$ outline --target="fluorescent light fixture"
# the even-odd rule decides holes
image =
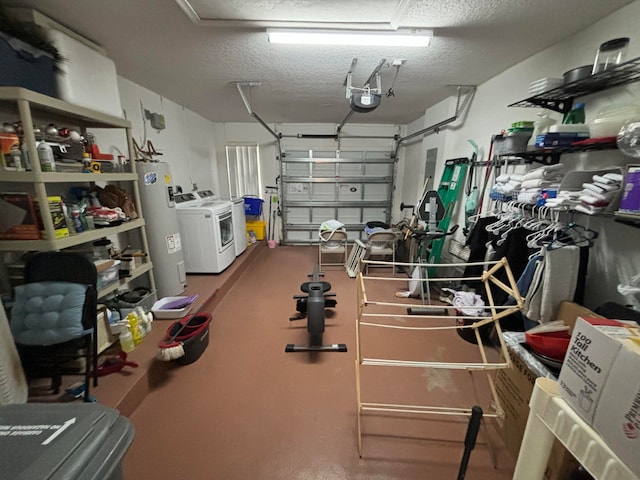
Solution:
[[[314,45],[345,45],[378,46],[425,47],[429,45],[433,33],[429,30],[388,31],[330,30],[308,29],[288,29],[268,28],[267,32],[270,43]]]

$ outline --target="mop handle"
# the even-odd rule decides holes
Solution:
[[[481,422],[483,411],[481,407],[476,405],[472,407],[471,415],[469,421],[464,443],[464,451],[457,480],[464,480],[465,477],[469,459],[471,452],[475,446]]]

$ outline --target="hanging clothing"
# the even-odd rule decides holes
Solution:
[[[554,320],[559,305],[563,301],[574,298],[580,263],[580,249],[576,246],[566,246],[550,250],[546,248],[542,249],[543,260],[539,263],[533,278],[528,295],[525,301],[524,313],[527,318],[537,323],[546,323]]]

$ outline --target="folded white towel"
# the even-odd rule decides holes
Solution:
[[[605,190],[596,184],[592,183],[583,183],[582,186],[583,189],[591,191],[595,193],[601,194],[605,192]]]
[[[548,179],[549,177],[556,178],[560,177],[561,178],[564,174],[564,164],[560,163],[554,165],[544,166],[530,171],[525,174],[523,178],[523,181],[534,179]]]
[[[596,207],[583,204],[579,204],[574,207],[576,211],[587,214],[592,215],[597,214],[604,210],[604,208],[602,207]]]
[[[622,175],[611,173],[603,175],[595,175],[592,177],[593,181],[599,183],[607,185],[612,184],[617,184],[621,183],[623,179]]]
[[[594,192],[588,192],[578,198],[584,204],[594,207],[603,207],[607,206],[610,202],[606,200],[601,199],[591,194]]]
[[[552,185],[553,185],[553,181],[547,180],[540,178],[538,179],[529,179],[522,182],[521,186],[523,189],[536,188],[548,187]]]
[[[621,187],[620,188],[620,183],[608,184],[604,184],[597,182],[595,182],[592,184],[606,191],[618,191]]]

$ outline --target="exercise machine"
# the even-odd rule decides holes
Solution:
[[[414,314],[418,315],[435,313],[434,308],[431,304],[431,297],[429,283],[429,278],[434,275],[434,268],[429,266],[432,261],[432,246],[434,241],[444,241],[444,238],[453,234],[458,230],[459,226],[454,224],[448,231],[439,228],[439,224],[445,216],[445,208],[438,192],[425,189],[417,206],[401,204],[401,210],[412,208],[412,216],[410,222],[399,222],[398,227],[406,231],[405,238],[411,237],[411,245],[409,251],[409,262],[417,261],[419,265],[415,266],[410,273],[409,295],[420,295],[422,302],[422,307],[408,307],[408,314]],[[426,223],[424,227],[416,220],[420,220]],[[425,292],[428,300],[425,305]]]
[[[300,288],[303,293],[292,296],[296,301],[296,305],[297,315],[288,319],[294,321],[307,318],[307,330],[309,334],[309,344],[305,345],[287,344],[284,351],[288,353],[295,352],[328,351],[341,352],[347,352],[347,348],[345,344],[331,344],[323,345],[323,335],[325,328],[325,309],[329,308],[333,308],[337,305],[337,301],[333,298],[336,294],[330,292],[331,288],[331,283],[319,280],[324,274],[319,271],[319,265],[315,263],[313,273],[309,275],[312,279],[310,282],[305,282],[301,284]]]

